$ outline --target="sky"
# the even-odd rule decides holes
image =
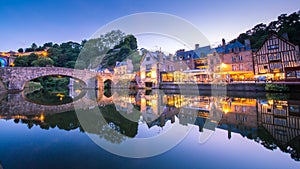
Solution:
[[[184,19],[194,25],[208,39],[211,44],[216,44],[220,43],[222,38],[225,38],[227,42],[235,38],[240,34],[250,29],[258,23],[268,23],[273,20],[276,20],[279,15],[285,13],[289,14],[300,10],[300,1],[296,0],[253,0],[249,1],[235,0],[171,0],[173,1],[162,0],[82,0],[0,0],[0,51],[15,51],[19,48],[24,48],[29,47],[34,42],[38,45],[42,45],[47,42],[60,43],[70,41],[80,42],[84,39],[89,39],[98,29],[119,18],[132,14],[144,12],[159,12],[174,15]]]

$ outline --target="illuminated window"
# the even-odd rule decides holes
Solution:
[[[274,44],[276,45],[270,45],[268,46],[268,50],[278,49],[279,48],[278,44]]]
[[[243,70],[243,64],[240,64],[239,66],[239,70]]]
[[[236,65],[232,65],[232,71],[235,71],[236,69]]]
[[[147,78],[151,78],[151,72],[146,72],[146,76]]]

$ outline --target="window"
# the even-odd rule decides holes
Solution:
[[[146,70],[151,70],[152,66],[151,64],[147,64],[146,66]]]
[[[246,107],[244,106],[242,106],[242,112],[246,112]]]
[[[238,53],[239,51],[239,47],[235,47],[234,50],[235,53]]]
[[[150,57],[146,57],[146,61],[150,61]]]
[[[239,61],[242,61],[242,55],[239,56]]]
[[[232,70],[235,71],[236,69],[236,65],[232,65]]]
[[[268,66],[266,65],[265,64],[264,69],[268,69]]]
[[[243,64],[240,64],[239,66],[239,70],[243,70]]]
[[[273,44],[275,45],[270,45],[266,48],[268,48],[268,50],[278,49],[279,48],[278,44]]]
[[[146,72],[146,76],[147,78],[151,78],[151,72]]]
[[[280,60],[281,59],[280,54],[281,53],[277,53],[275,57],[276,57],[277,60]]]
[[[236,62],[236,59],[233,55],[232,57],[232,61],[233,63]]]
[[[274,123],[275,125],[286,126],[287,122],[286,119],[276,118],[274,118]]]

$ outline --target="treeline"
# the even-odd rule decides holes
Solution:
[[[27,56],[17,57],[14,62],[15,66],[24,67],[41,66],[39,67],[50,66],[83,69],[87,68],[91,69],[106,68],[114,68],[116,61],[123,61],[127,58],[133,59],[133,63],[140,64],[141,57],[137,51],[137,42],[136,38],[132,35],[127,35],[119,30],[114,30],[96,38],[88,40],[83,40],[80,44],[75,42],[68,42],[60,44],[54,44],[51,42],[46,43],[42,46],[37,46],[34,42],[30,48],[26,48],[24,52],[42,51],[47,49],[47,57],[41,56],[35,54],[31,54]],[[20,48],[18,52],[22,53],[24,49]]]
[[[289,41],[297,45],[300,45],[300,18],[299,13],[293,12],[295,13],[293,13],[289,15],[285,14],[280,14],[282,15],[278,16],[277,20],[270,22],[268,25],[263,23],[258,24],[251,29],[239,35],[237,39],[238,40],[243,43],[245,39],[250,39],[251,45],[253,49],[258,49],[262,44],[270,32],[276,32],[280,35],[285,37],[288,36]],[[235,39],[231,41],[234,42],[236,39]]]
[[[26,51],[32,51],[30,52],[44,50],[48,48],[47,52],[47,56],[39,56],[33,53],[27,56],[21,56],[16,58],[14,62],[15,66],[24,67],[28,67],[37,66],[41,67],[50,66],[65,67],[70,68],[74,68],[75,63],[78,56],[83,45],[84,44],[79,44],[75,42],[69,42],[63,43],[59,45],[58,44],[54,44],[51,42],[47,42],[49,43],[45,43],[42,47],[36,48],[26,48],[25,52]],[[35,47],[35,44],[31,45]],[[21,50],[22,49],[17,50],[20,52]]]

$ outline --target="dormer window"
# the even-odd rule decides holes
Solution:
[[[235,47],[234,50],[235,53],[238,53],[239,51],[239,47]]]

